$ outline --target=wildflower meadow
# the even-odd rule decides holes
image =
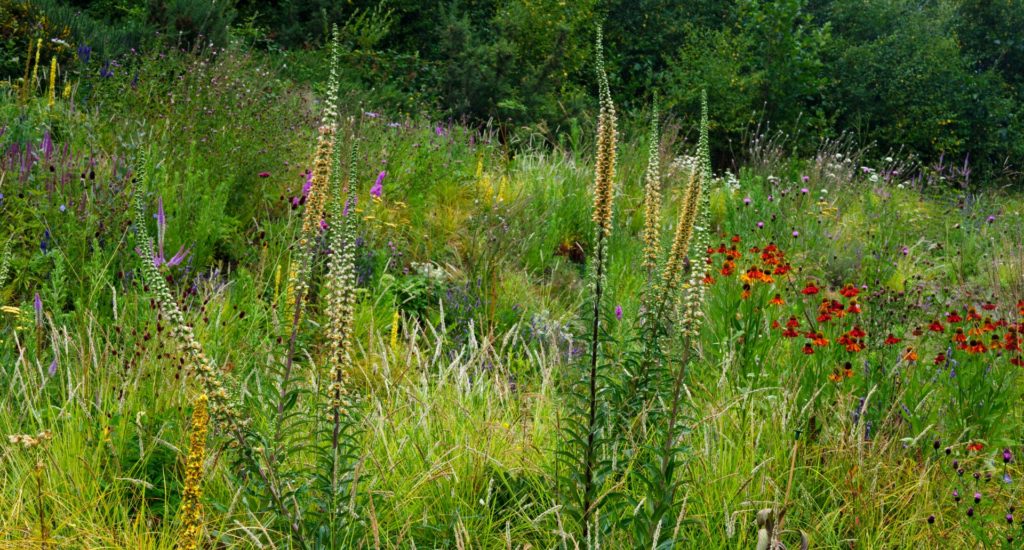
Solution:
[[[720,78],[681,93],[657,78],[625,77],[615,20],[583,19],[575,7],[509,2],[508,18],[544,17],[577,37],[549,45],[586,75],[544,73],[581,114],[556,128],[440,110],[421,79],[439,78],[439,101],[455,101],[446,84],[463,78],[376,46],[410,21],[387,2],[338,15],[323,7],[321,43],[286,48],[306,27],[262,28],[256,15],[227,24],[249,4],[192,7],[196,27],[135,43],[169,14],[111,22],[70,4],[0,0],[0,37],[12,60],[0,68],[0,229],[0,548],[298,548],[616,549],[621,548],[1024,548],[1024,209],[1018,157],[975,171],[969,154],[926,155],[861,139],[855,127],[798,137],[750,119],[740,141],[729,104]],[[644,83],[644,101],[619,98]]]

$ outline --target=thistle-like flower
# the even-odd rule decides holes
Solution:
[[[644,267],[649,277],[657,268],[661,253],[661,244],[660,240],[661,224],[660,214],[661,208],[661,192],[658,117],[657,101],[654,101],[652,109],[648,163],[645,176],[644,213],[645,217],[644,236]]]
[[[181,522],[181,534],[178,547],[187,550],[197,549],[201,547],[202,537],[202,510],[200,500],[202,492],[203,465],[204,461],[209,420],[208,405],[208,397],[204,394],[196,398],[191,423],[190,448],[187,460],[185,485],[183,491],[180,510]]]
[[[599,27],[597,35],[597,65],[600,106],[597,142],[595,174],[594,203],[593,220],[598,227],[599,237],[608,237],[611,233],[617,136],[615,107],[611,97],[610,90],[603,59],[603,33]]]

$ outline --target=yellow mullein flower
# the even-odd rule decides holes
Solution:
[[[51,60],[49,77],[48,98],[48,107],[52,109],[55,105],[55,86],[57,70],[57,60],[56,56],[52,56]]]
[[[400,315],[399,310],[396,308],[393,315],[391,329],[390,348],[393,352],[397,348],[398,342],[399,329]]]
[[[186,465],[186,476],[180,509],[181,523],[181,535],[178,548],[191,550],[200,548],[202,540],[201,502],[203,470],[208,426],[209,422],[208,405],[208,397],[204,394],[198,397],[195,403],[191,424],[190,448]]]

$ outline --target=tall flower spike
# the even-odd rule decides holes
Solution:
[[[687,255],[690,249],[690,242],[697,216],[700,198],[702,190],[701,179],[697,177],[695,172],[691,172],[687,185],[684,191],[684,196],[680,211],[680,215],[662,277],[663,293],[662,299],[666,300],[678,286]]]
[[[9,239],[4,247],[2,254],[0,254],[0,289],[7,280],[10,271],[11,253],[11,242]]]
[[[215,420],[220,423],[225,430],[233,424],[238,423],[240,419],[230,398],[222,373],[213,362],[205,354],[192,329],[187,323],[163,276],[154,263],[154,243],[146,228],[146,219],[142,196],[147,178],[144,153],[139,162],[137,173],[135,191],[135,216],[134,225],[137,232],[138,252],[142,260],[141,270],[143,279],[154,294],[161,313],[167,318],[171,332],[190,372],[197,379],[210,402],[210,410]]]
[[[49,78],[48,97],[48,107],[52,109],[55,105],[55,87],[57,68],[57,59],[55,55],[51,59]]]
[[[657,97],[652,105],[651,126],[649,140],[649,155],[647,168],[645,176],[644,213],[645,218],[644,235],[644,266],[649,279],[657,267],[661,254],[661,244],[660,240],[661,226],[660,212],[661,208],[661,191],[658,116]]]
[[[695,338],[698,334],[703,317],[702,306],[706,288],[707,265],[704,259],[709,242],[710,220],[709,196],[712,174],[708,133],[708,109],[706,91],[702,91],[702,111],[698,149],[697,169],[701,183],[702,190],[695,228],[694,250],[698,259],[694,262],[690,280],[682,302],[683,333]]]
[[[327,199],[330,194],[330,183],[335,154],[335,135],[337,130],[338,108],[338,66],[340,57],[339,34],[335,25],[332,43],[332,64],[322,122],[319,130],[312,177],[307,198],[299,244],[296,278],[292,281],[297,301],[303,300],[308,286],[307,280],[311,267],[313,252],[312,244],[319,233]]]
[[[350,204],[354,191],[352,172],[343,184],[339,175],[332,179],[331,222],[329,244],[332,253],[328,262],[328,276],[326,282],[328,324],[326,330],[327,339],[330,345],[328,360],[331,381],[328,392],[330,412],[335,427],[331,447],[337,448],[342,417],[348,415],[349,400],[347,396],[346,375],[352,364],[352,347],[355,299],[354,238],[356,214]],[[358,148],[354,139],[351,154],[353,167]]]
[[[600,106],[596,156],[593,221],[597,224],[600,234],[605,237],[609,236],[611,231],[612,209],[614,186],[617,135],[615,106],[612,100],[603,58],[603,34],[600,27],[597,32],[596,59],[598,78]]]
[[[200,500],[202,492],[203,470],[209,419],[207,395],[203,394],[196,399],[191,422],[190,448],[186,465],[186,476],[179,513],[181,518],[181,533],[178,548],[185,550],[195,550],[202,547],[202,512]]]

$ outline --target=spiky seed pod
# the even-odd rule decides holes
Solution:
[[[661,253],[660,235],[661,231],[661,221],[660,216],[662,203],[661,188],[658,119],[658,109],[656,99],[652,106],[651,126],[650,130],[648,163],[645,175],[644,213],[645,223],[643,236],[644,240],[644,267],[649,277],[657,268]]]
[[[604,64],[603,54],[602,33],[599,28],[597,38],[597,66],[599,89],[600,109],[599,114],[596,158],[593,220],[598,227],[599,234],[604,237],[609,237],[611,230],[617,135],[615,106],[612,100]]]
[[[209,420],[208,405],[208,397],[204,394],[196,398],[191,423],[190,448],[186,465],[186,477],[179,514],[181,518],[181,532],[178,547],[185,550],[193,550],[201,547],[202,537],[202,510],[200,501],[202,492],[203,469]]]
[[[675,291],[678,286],[687,255],[690,249],[690,242],[697,216],[702,189],[701,180],[695,173],[691,172],[684,194],[683,203],[671,246],[662,276],[662,285],[663,299],[665,299]]]
[[[192,329],[187,323],[163,276],[154,262],[153,242],[146,228],[146,219],[142,196],[142,190],[146,179],[144,157],[139,166],[135,192],[135,225],[139,244],[138,248],[142,263],[142,278],[154,294],[161,313],[167,318],[170,332],[183,356],[190,373],[197,379],[210,402],[210,409],[215,420],[223,427],[240,423],[240,418],[231,400],[225,383],[223,374],[205,354]]]

